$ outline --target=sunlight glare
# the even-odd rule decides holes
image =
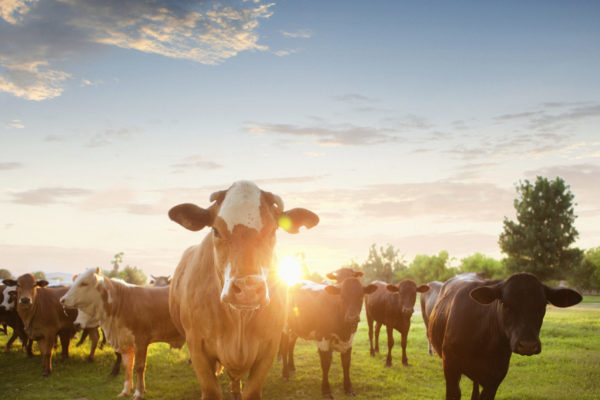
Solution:
[[[301,279],[302,275],[302,268],[300,264],[294,257],[290,256],[286,256],[279,262],[279,276],[281,280],[289,286],[293,285],[295,283]]]

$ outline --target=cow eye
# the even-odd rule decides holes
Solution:
[[[221,236],[217,229],[213,227],[212,230],[213,234],[215,238],[219,238],[220,240]]]

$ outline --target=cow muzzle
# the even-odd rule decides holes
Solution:
[[[269,304],[270,300],[267,282],[264,276],[260,275],[250,275],[244,277],[233,279],[224,286],[221,296],[221,301],[225,304],[230,305],[233,309],[242,310],[254,310]]]
[[[532,340],[518,340],[514,346],[513,351],[518,354],[528,356],[538,354],[541,352],[541,343],[539,339]]]
[[[30,305],[31,303],[31,298],[27,297],[22,297],[20,300],[20,304],[25,305]]]

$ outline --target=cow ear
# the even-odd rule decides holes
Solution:
[[[420,285],[417,289],[417,292],[422,293],[424,293],[428,291],[429,290],[429,286],[426,284],[422,284],[424,285]]]
[[[5,285],[10,286],[17,286],[17,282],[16,280],[8,279],[4,279],[3,282]]]
[[[329,285],[325,287],[325,291],[329,294],[334,295],[338,295],[341,293],[341,289],[339,287],[331,285]]]
[[[308,230],[309,229],[315,226],[319,223],[319,218],[316,214],[309,210],[302,208],[295,208],[284,212],[279,216],[278,221],[278,225],[288,233],[298,233],[301,226],[305,226]]]
[[[333,272],[329,272],[331,273],[327,273],[326,276],[329,279],[333,280],[337,280],[336,278],[336,274]]]
[[[560,307],[568,307],[577,304],[582,301],[582,296],[577,292],[571,289],[565,288],[551,288],[544,285],[544,290],[548,301],[555,306]]]
[[[474,289],[470,291],[470,297],[479,303],[484,304],[490,304],[495,300],[501,298],[501,291],[500,287],[496,286],[483,286]]]
[[[150,280],[149,283],[149,285],[153,285],[154,284],[154,280]]]
[[[36,282],[36,286],[41,287],[46,287],[48,285],[48,281],[44,280],[39,280]]]
[[[213,214],[208,210],[202,208],[190,203],[185,203],[176,206],[170,209],[168,214],[170,219],[178,223],[187,229],[193,231],[198,231],[207,226],[213,225]]]
[[[356,278],[360,278],[364,276],[364,273],[361,271],[354,271],[354,275],[352,275]]]
[[[363,288],[363,292],[366,296],[367,295],[374,293],[377,289],[378,288],[377,285],[373,284],[370,284]]]
[[[396,293],[399,292],[399,288],[396,286],[392,284],[388,284],[386,287],[387,290],[392,293]]]

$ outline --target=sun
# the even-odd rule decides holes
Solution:
[[[289,286],[291,286],[302,278],[302,268],[299,262],[294,257],[290,256],[284,256],[279,263],[279,279]]]

